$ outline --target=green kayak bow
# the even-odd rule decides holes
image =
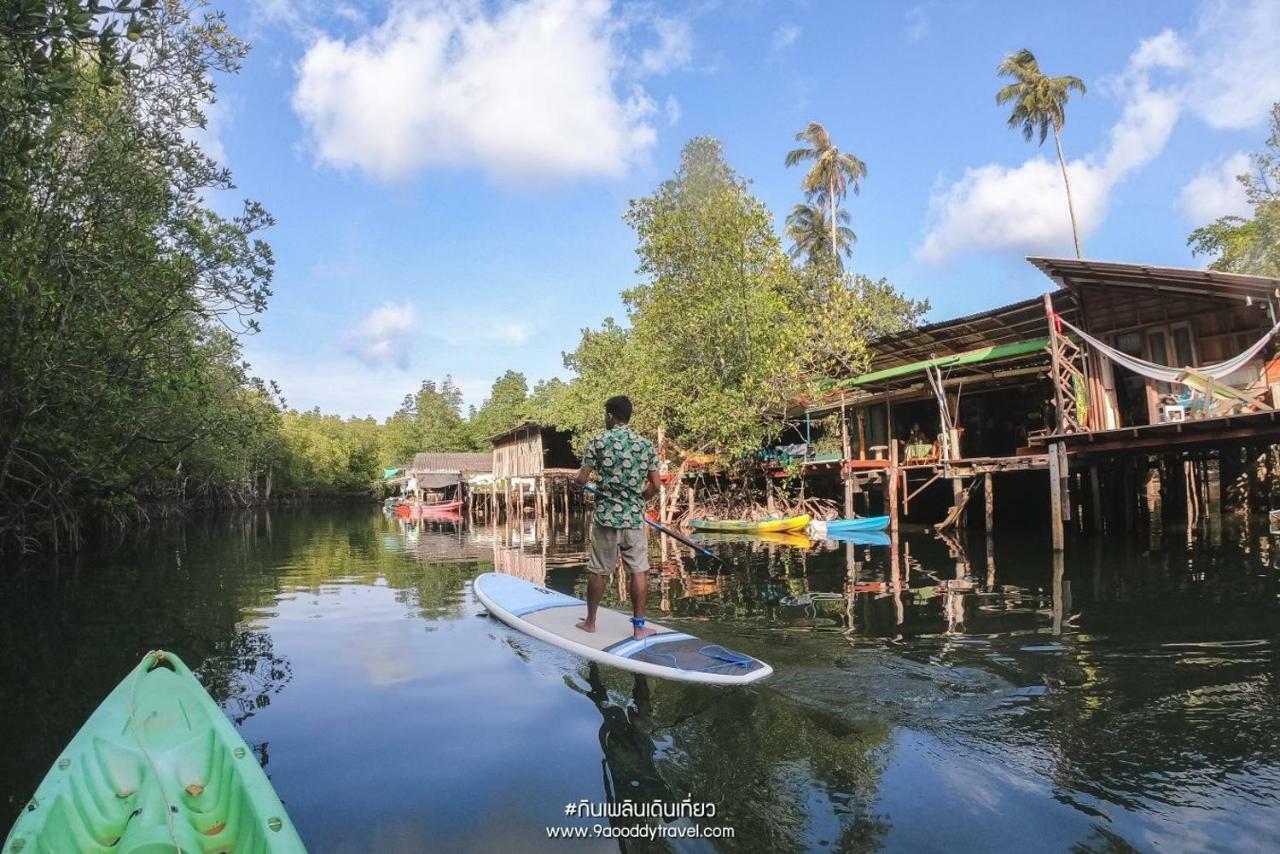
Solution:
[[[1,854],[32,854],[48,852],[111,852],[115,854],[161,854],[180,851],[189,854],[305,852],[305,848],[254,754],[183,662],[174,654],[156,650],[147,654],[136,668],[112,691],[62,752],[18,818]]]

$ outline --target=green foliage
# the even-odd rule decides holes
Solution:
[[[383,429],[382,441],[383,461],[390,465],[408,463],[417,452],[457,452],[475,450],[479,445],[462,414],[462,393],[447,375],[439,385],[430,380],[423,381],[416,395],[406,395],[401,406],[387,421]]]
[[[799,272],[802,284],[803,314],[807,322],[804,347],[801,355],[806,375],[811,381],[820,382],[829,377],[843,377],[863,373],[870,365],[870,353],[867,344],[874,339],[902,331],[917,323],[929,309],[929,302],[912,300],[897,292],[886,279],[873,280],[863,275],[846,272],[835,260],[826,259],[806,264]]]
[[[1085,95],[1087,87],[1080,78],[1069,75],[1050,77],[1042,73],[1034,53],[1024,48],[1006,57],[996,69],[999,76],[1013,77],[1016,81],[1001,88],[996,95],[997,104],[1003,106],[1012,102],[1013,106],[1008,122],[1009,128],[1022,130],[1025,140],[1030,141],[1038,134],[1039,144],[1043,144],[1050,130],[1061,131],[1065,122],[1065,107],[1073,90]]]
[[[1238,178],[1253,209],[1252,217],[1225,216],[1208,225],[1195,230],[1188,239],[1194,253],[1216,256],[1209,266],[1215,270],[1275,277],[1280,275],[1280,101],[1272,106],[1272,132],[1266,143],[1267,150],[1251,157],[1251,170]]]
[[[782,249],[770,213],[726,163],[717,140],[698,137],[685,146],[679,171],[649,196],[632,202],[626,219],[638,234],[639,271],[647,280],[623,294],[630,324],[627,328],[609,319],[598,329],[584,331],[578,348],[565,356],[565,366],[576,374],[574,381],[550,394],[550,424],[574,431],[579,443],[602,426],[602,402],[613,394],[628,394],[636,404],[634,425],[652,436],[661,424],[667,437],[688,451],[711,451],[735,457],[745,456],[782,429],[789,409],[820,376],[861,371],[867,359],[866,340],[912,324],[928,306],[901,297],[888,283],[844,272],[838,259],[820,256],[801,268],[792,267]]]
[[[837,226],[833,231],[830,226],[828,210],[818,205],[806,202],[795,205],[786,220],[786,232],[793,244],[791,254],[793,258],[804,258],[810,261],[821,259],[832,259],[838,268],[843,268],[843,258],[852,255],[852,245],[856,242],[856,235],[847,224],[851,218],[847,210],[836,209]],[[831,244],[833,232],[836,242],[834,251]]]
[[[1007,122],[1010,129],[1021,129],[1025,139],[1030,142],[1038,133],[1040,146],[1044,143],[1050,130],[1052,130],[1064,181],[1076,255],[1082,258],[1082,253],[1066,164],[1061,141],[1061,132],[1065,123],[1065,106],[1073,90],[1085,95],[1086,87],[1082,79],[1072,76],[1049,77],[1043,73],[1034,54],[1029,50],[1024,48],[1006,57],[997,67],[997,75],[1013,78],[1015,82],[1005,85],[996,94],[997,105],[1014,104]]]
[[[22,125],[4,132],[4,195],[0,202],[0,290],[0,540],[29,543],[33,537],[74,536],[81,515],[124,512],[151,498],[188,495],[215,482],[253,480],[258,447],[243,439],[264,416],[261,396],[246,378],[233,332],[252,327],[270,292],[273,257],[256,235],[272,222],[263,209],[249,202],[238,217],[224,219],[203,205],[205,191],[229,186],[229,176],[188,139],[191,128],[204,122],[198,107],[212,97],[211,72],[235,68],[245,46],[224,31],[218,16],[198,16],[185,4],[140,4],[148,26],[130,28],[147,70],[128,65],[117,36],[121,23],[112,15],[84,16],[90,5],[38,4],[49,16],[32,16],[25,31],[9,16],[0,35],[0,113]],[[32,58],[31,26],[38,30],[49,55]],[[86,54],[86,26],[99,35],[93,56]]]
[[[333,415],[325,415],[316,409],[301,413],[290,411],[281,416],[279,430],[281,444],[282,486],[295,491],[331,494],[354,494],[370,492],[371,486],[380,476],[382,467],[382,439],[379,426],[374,419],[343,419]]]
[[[487,398],[481,406],[468,420],[473,444],[477,450],[488,449],[488,438],[507,430],[526,420],[529,416],[529,391],[527,379],[522,373],[512,370],[508,370],[496,379]]]
[[[792,257],[806,256],[810,260],[826,256],[842,266],[841,256],[850,256],[857,235],[847,225],[850,215],[839,207],[851,188],[856,196],[860,191],[860,181],[867,176],[867,165],[855,156],[838,148],[823,125],[811,121],[804,131],[797,133],[795,139],[809,145],[788,151],[784,164],[789,167],[805,162],[812,162],[801,183],[808,203],[796,205],[787,220],[787,233],[793,242]]]

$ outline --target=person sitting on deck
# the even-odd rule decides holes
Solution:
[[[653,634],[654,630],[645,626],[648,563],[647,534],[643,527],[645,502],[660,489],[658,458],[652,443],[632,431],[628,426],[633,406],[626,396],[614,396],[605,403],[605,431],[588,444],[575,480],[580,484],[588,484],[593,474],[598,475],[596,501],[590,533],[589,575],[587,589],[587,615],[576,626],[586,632],[595,632],[597,610],[606,586],[620,556],[630,578],[630,596],[633,607],[633,636],[637,641]]]
[[[913,423],[903,449],[903,464],[922,464],[936,461],[937,457],[936,443],[930,440],[917,423]]]

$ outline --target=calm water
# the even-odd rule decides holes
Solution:
[[[548,530],[459,530],[445,523],[409,524],[361,510],[212,518],[153,533],[128,547],[0,580],[0,808],[6,826],[87,714],[149,648],[175,650],[196,670],[253,747],[312,851],[618,850],[617,841],[548,841],[545,826],[600,822],[563,817],[566,802],[619,799],[714,802],[717,824],[735,828],[733,841],[681,841],[678,850],[1280,850],[1280,589],[1277,544],[1256,526],[1155,542],[1073,543],[1065,565],[1055,566],[1043,541],[997,540],[990,555],[981,536],[959,545],[909,531],[892,547],[728,542],[715,545],[736,569],[723,573],[655,543],[650,606],[666,623],[768,659],[776,676],[751,689],[721,690],[642,680],[581,662],[484,617],[469,580],[494,566],[569,592],[583,589],[583,531],[577,522]],[[628,843],[628,850],[664,850],[666,844]]]

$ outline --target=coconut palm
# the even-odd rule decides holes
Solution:
[[[841,219],[839,205],[851,188],[856,195],[860,189],[859,181],[867,176],[866,164],[854,155],[842,151],[834,145],[826,129],[819,122],[810,122],[806,129],[796,135],[795,139],[810,145],[788,151],[785,161],[787,168],[809,160],[813,162],[802,183],[806,196],[820,207],[826,207],[825,223],[830,235],[826,247],[837,258],[843,247],[847,249],[852,240],[842,240],[839,233],[840,223],[849,221],[847,213]]]
[[[852,229],[847,226],[850,216],[846,210],[838,209],[836,213],[836,228],[833,232],[828,221],[828,209],[813,203],[801,203],[795,205],[786,222],[786,233],[793,243],[791,254],[793,258],[803,256],[813,260],[829,254],[833,255],[838,268],[843,269],[842,255],[848,257],[857,238]],[[831,251],[833,233],[836,241],[836,252]]]
[[[1042,72],[1036,59],[1030,50],[1024,48],[1007,56],[997,67],[997,75],[1011,77],[1016,81],[1001,88],[996,95],[996,103],[1003,106],[1013,101],[1013,109],[1008,121],[1009,128],[1021,128],[1025,139],[1029,141],[1038,133],[1040,146],[1044,143],[1050,128],[1053,133],[1064,181],[1076,255],[1082,257],[1079,236],[1061,138],[1061,131],[1065,121],[1064,108],[1073,89],[1084,95],[1087,90],[1082,79],[1072,76],[1048,77]]]

